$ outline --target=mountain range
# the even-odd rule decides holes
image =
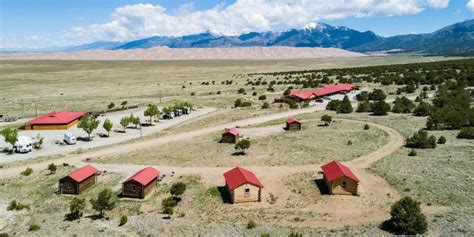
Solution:
[[[209,31],[199,34],[178,37],[168,36],[157,36],[126,42],[113,42],[101,41],[77,46],[61,48],[56,51],[77,51],[101,49],[106,50],[116,50],[145,49],[159,46],[173,48],[215,48],[284,46],[291,47],[309,47],[338,48],[358,52],[390,51],[403,52],[413,52],[437,54],[474,54],[474,20],[468,20],[445,27],[432,33],[403,35],[388,37],[382,37],[371,31],[362,32],[342,26],[333,26],[323,23],[311,23],[301,29],[293,29],[286,31],[251,32],[234,36],[223,35]]]

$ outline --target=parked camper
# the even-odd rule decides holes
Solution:
[[[73,145],[77,143],[77,138],[71,133],[65,133],[63,139],[65,143],[69,145]]]
[[[19,136],[17,141],[14,146],[14,148],[15,152],[20,153],[27,153],[32,151],[33,142],[32,138],[24,136]]]
[[[175,111],[174,109],[175,116],[181,116],[182,114],[182,110],[180,109],[176,109]]]
[[[191,108],[190,107],[186,107],[184,110],[185,115],[186,114],[190,114],[191,112]]]

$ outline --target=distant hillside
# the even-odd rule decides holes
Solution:
[[[474,53],[474,19],[449,26],[435,32],[428,34],[420,34],[404,35],[385,38],[381,38],[376,41],[361,45],[349,48],[349,50],[362,52],[373,51],[382,51],[395,49],[399,49],[405,52],[443,53],[449,54],[454,53]]]
[[[204,48],[227,47],[243,47],[260,46],[264,47],[273,46],[306,47],[322,47],[349,48],[373,42],[381,38],[371,31],[361,32],[344,27],[336,27],[321,23],[311,23],[301,30],[294,29],[282,32],[252,32],[236,36],[226,36],[208,32],[200,34],[180,37],[162,37],[158,36],[129,42],[114,48],[115,49],[126,49],[149,48],[159,46],[164,46],[172,48]]]
[[[230,36],[214,33],[210,31],[199,34],[178,37],[166,36],[158,36],[126,42],[105,42],[101,41],[88,44],[71,47],[52,48],[42,50],[38,49],[30,50],[24,49],[19,51],[78,51],[102,49],[107,50],[117,50],[146,49],[156,47],[181,48],[224,48],[247,47],[272,47],[276,46],[293,47],[308,47],[337,48],[359,52],[390,51],[413,52],[440,54],[474,54],[474,19],[463,22],[454,24],[429,34],[420,34],[402,35],[390,37],[382,37],[370,31],[362,32],[342,26],[333,26],[322,23],[311,23],[301,29],[293,29],[286,31],[251,32],[240,35]],[[17,51],[12,49],[0,49],[0,51]]]

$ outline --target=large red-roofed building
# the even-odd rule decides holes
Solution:
[[[294,90],[290,92],[289,96],[299,101],[308,101],[323,97],[341,93],[346,93],[352,91],[355,87],[354,85],[347,83],[338,83],[340,84],[336,84],[326,85],[320,88],[308,90]]]
[[[258,179],[253,172],[240,167],[236,167],[223,174],[225,179],[227,190],[229,191],[231,199],[231,203],[256,202],[261,202],[261,191],[263,187],[262,183]]]
[[[158,183],[158,179],[160,175],[159,171],[153,167],[150,166],[140,170],[132,176],[130,177],[122,183],[122,197],[138,198],[142,199],[149,195],[156,187]]]
[[[80,120],[86,113],[84,112],[79,112],[63,111],[61,112],[52,112],[26,122],[24,128],[27,130],[65,130],[77,124]]]
[[[337,161],[333,161],[321,167],[324,174],[324,178],[325,182],[329,189],[329,193],[332,194],[353,195],[357,195],[358,189],[359,180],[351,170],[346,166]]]
[[[91,165],[87,165],[78,169],[77,169],[65,177],[59,180],[59,190],[61,194],[79,194],[83,191],[91,186],[97,182],[97,178],[98,169],[97,169]]]

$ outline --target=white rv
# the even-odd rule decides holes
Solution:
[[[77,138],[71,133],[65,133],[63,139],[65,143],[69,145],[73,145],[77,143]]]
[[[20,153],[27,153],[32,151],[33,142],[32,138],[24,136],[19,136],[17,141],[14,146],[14,148],[15,152]]]

